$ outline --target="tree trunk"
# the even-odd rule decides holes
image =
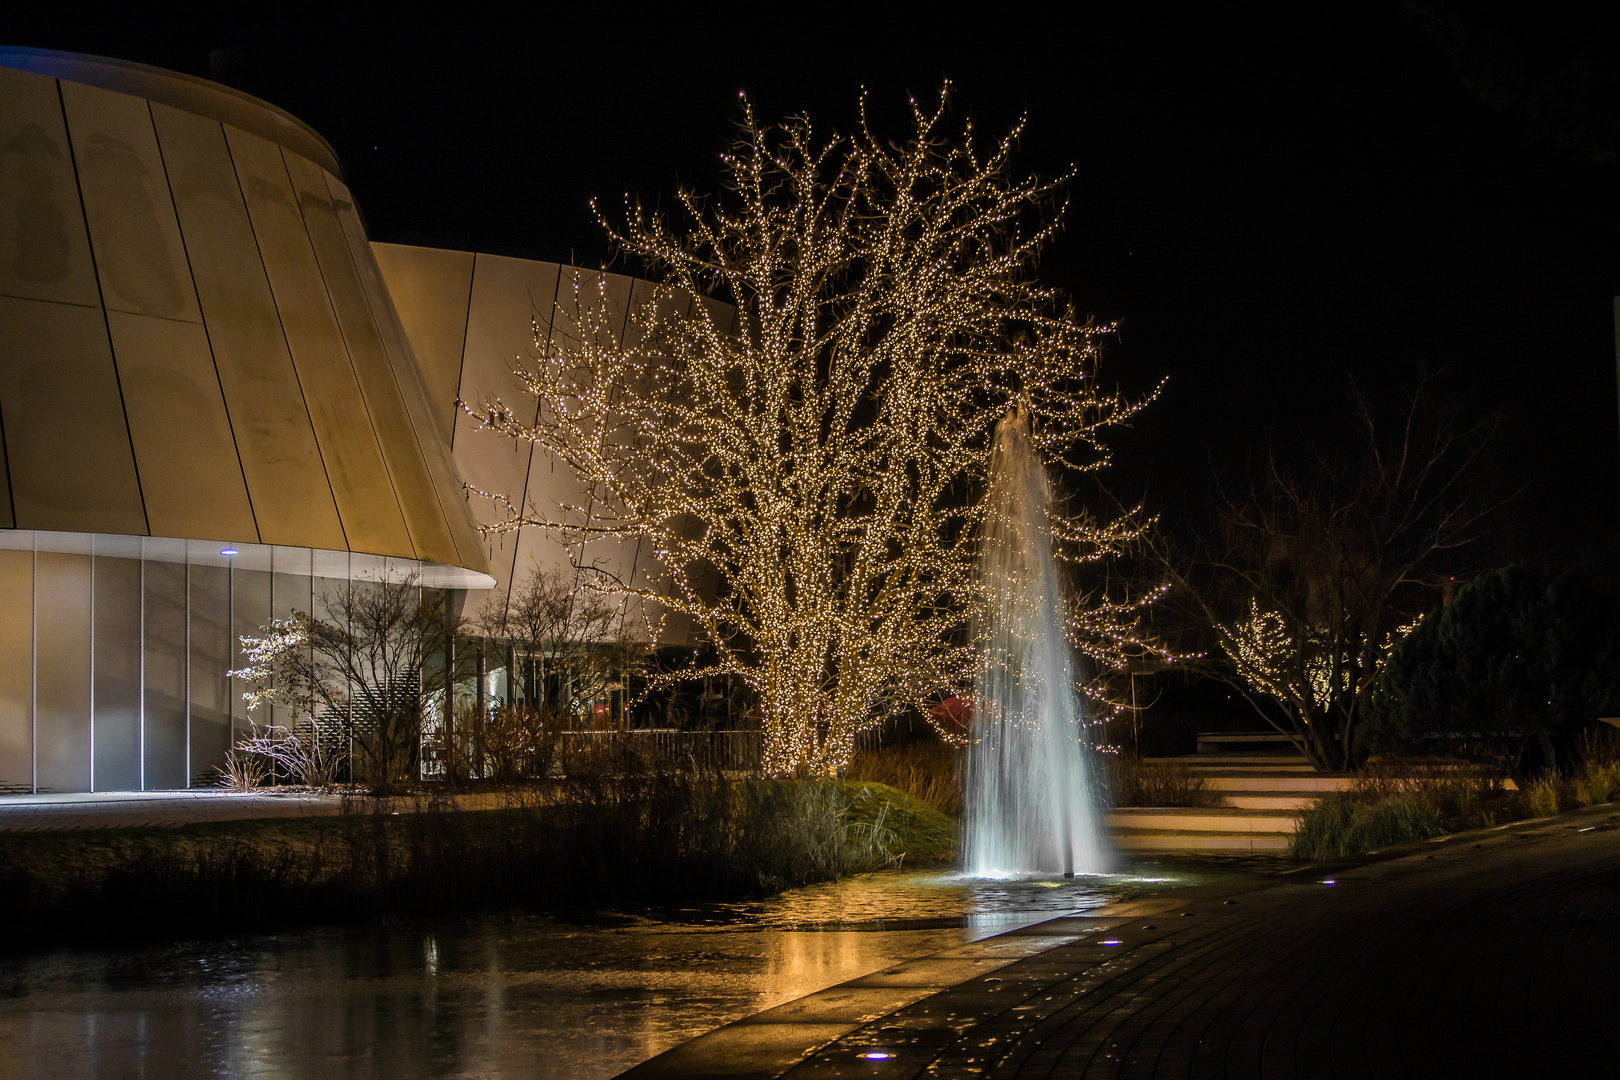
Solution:
[[[1549,733],[1544,729],[1539,729],[1536,733],[1542,748],[1547,769],[1556,772],[1557,764],[1554,746]]]

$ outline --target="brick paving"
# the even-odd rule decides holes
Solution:
[[[629,1071],[635,1080],[729,1076],[806,1080],[837,1077],[1138,1078],[1536,1076],[1620,1073],[1620,814],[1606,806],[1557,819],[1455,838],[1389,860],[1288,875],[1281,883],[1238,893],[1203,890],[1053,920],[868,976],[715,1031]]]

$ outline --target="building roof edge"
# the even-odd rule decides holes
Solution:
[[[132,61],[38,48],[0,46],[0,67],[35,73],[137,96],[223,122],[271,140],[316,163],[336,177],[343,178],[342,166],[334,147],[312,127],[277,106],[252,95],[200,77]]]

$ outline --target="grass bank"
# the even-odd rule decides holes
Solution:
[[[1326,861],[1475,828],[1484,828],[1620,800],[1620,738],[1604,731],[1585,735],[1577,744],[1577,760],[1568,773],[1546,773],[1522,791],[1510,790],[1502,779],[1476,773],[1454,763],[1418,761],[1384,761],[1356,776],[1347,790],[1329,793],[1302,814],[1289,854],[1301,861]]]
[[[903,744],[858,752],[844,774],[850,780],[882,784],[904,792],[948,817],[960,819],[963,812],[963,790],[966,750],[935,739],[919,739]]]
[[[529,805],[497,810],[346,814],[332,817],[217,822],[177,827],[0,833],[0,949],[13,951],[65,940],[111,940],[243,930],[401,914],[432,915],[498,908],[754,896],[891,865],[952,859],[958,850],[955,824],[902,792],[872,782],[732,781],[674,776],[604,780],[549,791]]]

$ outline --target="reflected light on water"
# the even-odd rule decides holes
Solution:
[[[868,875],[750,902],[551,915],[488,916],[414,925],[331,927],[124,949],[66,949],[0,960],[0,1044],[7,1048],[6,1068],[21,1076],[141,1075],[315,1078],[448,1076],[604,1078],[717,1026],[893,964],[1035,921],[1195,880],[1186,874],[1078,879],[979,880],[938,872]]]

